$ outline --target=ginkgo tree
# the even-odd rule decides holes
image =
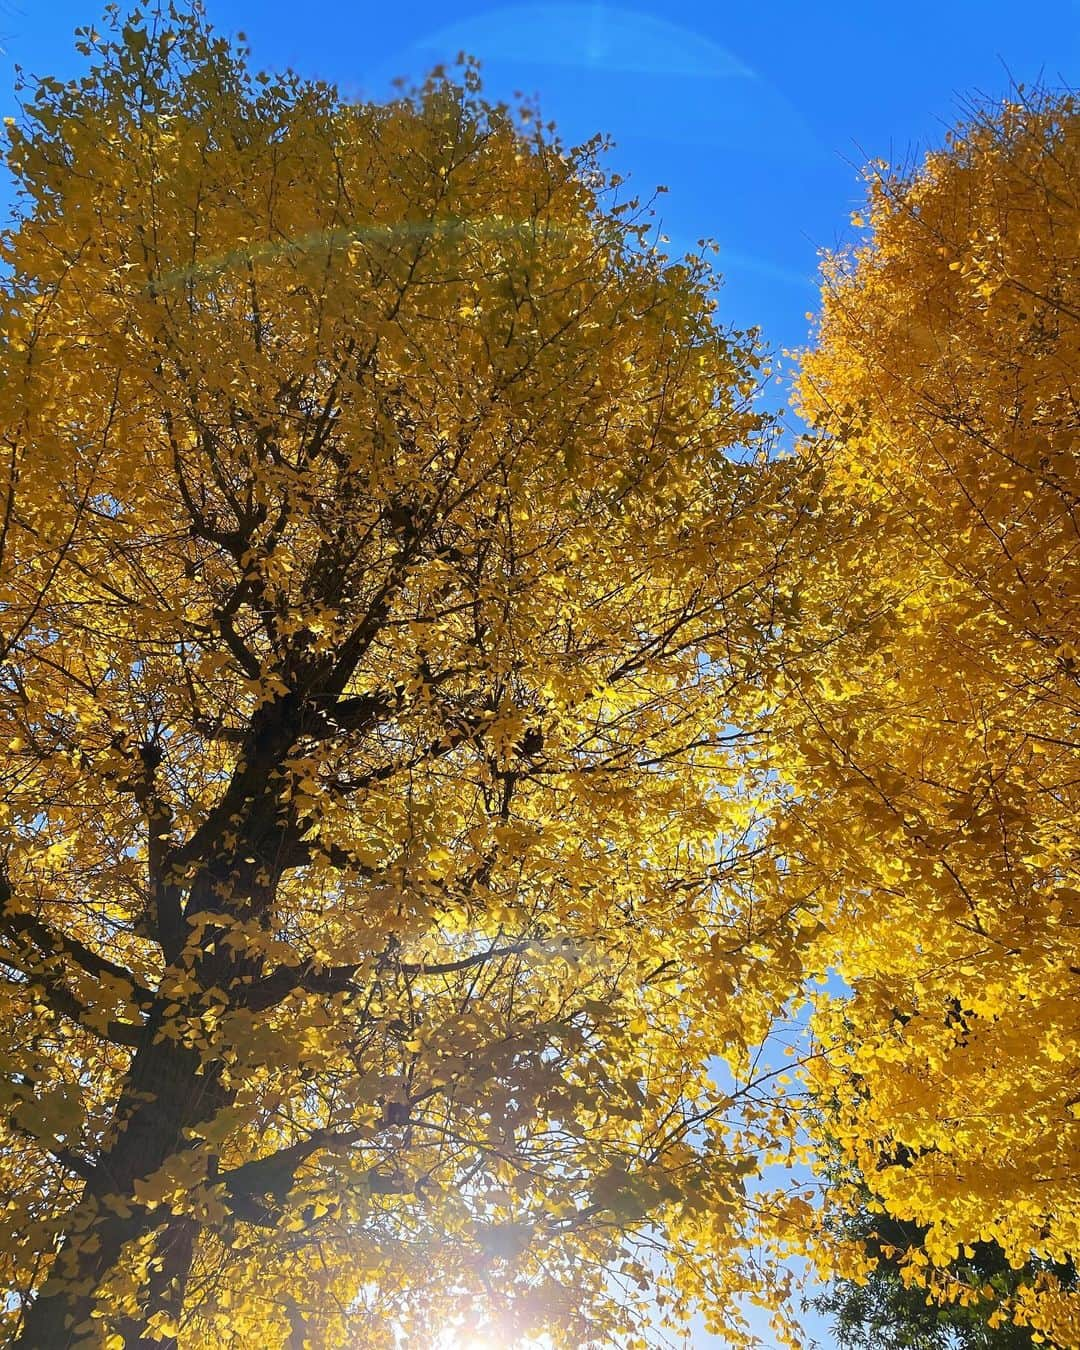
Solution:
[[[856,1211],[867,1201],[919,1238],[893,1258],[905,1279],[945,1302],[982,1303],[989,1325],[1012,1320],[1060,1347],[1080,1345],[1080,1294],[1059,1272],[1073,1269],[1080,1247],[1080,1111],[1076,1065],[1080,1041],[1080,770],[1077,558],[1080,544],[1080,110],[1073,95],[1020,92],[1000,106],[981,109],[914,170],[873,169],[861,243],[827,262],[819,337],[802,364],[801,409],[818,432],[802,450],[819,542],[784,585],[793,614],[775,684],[789,738],[784,762],[792,796],[777,833],[788,865],[778,879],[792,901],[817,905],[823,925],[820,966],[837,966],[849,986],[824,1002],[815,1027],[823,1050],[813,1077],[829,1158],[857,1182],[846,1194]],[[1029,1277],[1005,1291],[972,1277],[969,1259],[980,1244]],[[864,1276],[858,1250],[845,1269]]]
[[[767,699],[757,656],[776,628],[774,574],[787,480],[754,464],[755,342],[718,328],[709,267],[695,256],[673,265],[648,241],[648,222],[596,165],[597,143],[574,149],[478,95],[473,69],[383,106],[348,103],[329,85],[249,72],[243,50],[210,32],[198,11],[117,17],[103,31],[79,34],[89,73],[71,82],[35,81],[6,137],[19,206],[2,244],[0,380],[0,1094],[0,1324],[17,1347],[420,1345],[477,1328],[570,1346],[640,1344],[644,1322],[686,1319],[696,1301],[739,1344],[737,1296],[768,1280],[749,1248],[742,1179],[781,1116],[752,1076],[749,1055],[795,983],[808,927],[784,897],[768,901],[761,797],[771,786],[748,753]]]

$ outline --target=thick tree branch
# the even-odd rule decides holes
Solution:
[[[47,1005],[61,1015],[75,1022],[79,1027],[102,1040],[121,1046],[134,1049],[138,1047],[142,1038],[142,1028],[139,1024],[123,1022],[111,1019],[103,1024],[94,1022],[91,1011],[56,978],[32,966],[28,969],[21,965],[17,967],[25,975],[29,987],[39,989]]]
[[[70,935],[59,933],[34,916],[22,911],[12,911],[6,908],[5,883],[0,879],[0,933],[6,933],[17,940],[29,939],[44,958],[72,959],[84,972],[96,978],[110,978],[123,982],[131,988],[132,1001],[141,1007],[148,1008],[154,1002],[154,994],[139,983],[126,968],[98,954]]]
[[[346,1152],[356,1143],[367,1137],[364,1131],[317,1130],[305,1139],[265,1157],[245,1163],[220,1175],[216,1183],[222,1187],[234,1216],[244,1222],[263,1227],[276,1227],[283,1206],[294,1185],[298,1171],[309,1158],[321,1151]],[[397,1177],[379,1173],[373,1168],[366,1178],[374,1191],[402,1193],[405,1183]]]
[[[354,990],[353,980],[362,967],[358,965],[320,968],[305,964],[279,967],[246,987],[240,1002],[252,1011],[262,1011],[275,1006],[293,992],[331,995]],[[535,940],[527,939],[450,961],[438,962],[400,962],[388,957],[383,964],[407,976],[435,976],[459,973],[494,960],[521,954],[535,946]]]

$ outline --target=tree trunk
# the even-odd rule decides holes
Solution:
[[[123,1319],[116,1328],[124,1338],[125,1350],[175,1350],[176,1337],[148,1339],[144,1334],[147,1323],[157,1313],[164,1312],[177,1324],[182,1313],[187,1280],[192,1263],[198,1230],[198,1223],[189,1216],[182,1215],[173,1218],[159,1234],[155,1245],[156,1259],[162,1264],[151,1271],[145,1304],[138,1317]]]
[[[163,1260],[162,1270],[152,1275],[144,1311],[137,1321],[142,1327],[158,1309],[179,1312],[197,1238],[194,1220],[138,1209],[126,1219],[110,1211],[102,1200],[113,1195],[134,1206],[136,1181],[150,1176],[175,1154],[187,1147],[182,1131],[214,1115],[226,1098],[212,1065],[204,1065],[198,1051],[172,1041],[154,1041],[162,1020],[159,1004],[146,1024],[141,1045],[136,1050],[117,1113],[118,1134],[97,1162],[80,1203],[69,1222],[55,1262],[24,1322],[14,1350],[69,1350],[86,1340],[91,1330],[88,1324],[99,1290],[120,1257],[124,1244],[160,1225],[159,1254]],[[170,1342],[144,1342],[138,1327],[129,1323],[122,1330],[129,1346],[153,1345],[158,1350]],[[90,1219],[84,1231],[75,1231],[75,1219]]]

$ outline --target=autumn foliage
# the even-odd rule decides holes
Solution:
[[[976,120],[917,172],[873,176],[864,244],[829,263],[818,345],[804,360],[800,400],[813,432],[795,456],[771,456],[753,402],[762,360],[752,336],[722,330],[705,261],[670,262],[650,240],[650,218],[597,163],[598,142],[570,149],[519,113],[483,102],[472,66],[383,106],[350,103],[322,83],[249,73],[245,53],[186,11],[81,32],[86,77],[34,85],[6,152],[21,193],[0,282],[0,1285],[0,1327],[16,1347],[428,1346],[488,1335],[506,1344],[646,1346],[656,1325],[684,1326],[698,1308],[736,1346],[748,1296],[773,1307],[783,1337],[790,1249],[854,1276],[872,1259],[829,1216],[865,1194],[921,1239],[897,1260],[931,1298],[994,1299],[955,1277],[957,1253],[982,1242],[1034,1276],[993,1305],[1063,1347],[1080,1343],[1080,1306],[1051,1271],[1078,1249],[1077,593],[1077,113],[1070,99],[1037,99]],[[844,995],[821,998],[801,1078],[788,1082],[767,1039],[814,976],[840,971]],[[828,1201],[761,1169],[807,1156],[816,1142]]]
[[[816,1029],[826,1053],[813,1077],[837,1153],[895,1218],[926,1227],[925,1240],[904,1257],[905,1275],[949,1301],[990,1300],[992,1318],[1021,1321],[1063,1346],[1080,1344],[1080,1298],[1050,1273],[1035,1276],[995,1310],[995,1290],[953,1277],[949,1266],[979,1243],[996,1244],[1010,1266],[1065,1264],[1080,1251],[1080,1104],[1076,1071],[1080,982],[1080,772],[1077,555],[1080,542],[1080,111],[1071,97],[1034,96],[976,116],[914,172],[871,174],[864,243],[828,262],[817,347],[802,362],[801,409],[821,435],[804,450],[826,520],[820,551],[800,593],[799,629],[785,669],[794,804],[780,827],[790,889],[822,906],[825,963],[834,962],[851,988],[821,1011]]]
[[[9,141],[21,213],[4,246],[2,633],[4,1139],[0,1251],[6,1328],[16,1345],[417,1345],[459,1327],[607,1345],[661,1309],[680,1319],[725,1252],[727,1287],[751,1285],[740,1244],[749,1055],[795,967],[763,956],[790,946],[787,924],[755,900],[757,789],[736,728],[748,657],[768,622],[768,483],[744,457],[757,425],[747,406],[759,358],[748,341],[717,329],[705,264],[667,265],[585,148],[567,150],[474,96],[439,79],[391,106],[352,106],[324,85],[248,75],[242,56],[191,15],[81,38],[94,68],[81,84],[39,83]],[[720,1054],[738,1081],[714,1083]]]

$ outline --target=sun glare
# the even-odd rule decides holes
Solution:
[[[500,1337],[497,1331],[482,1333],[447,1330],[431,1345],[430,1350],[552,1350],[552,1343],[549,1336],[531,1337],[523,1339],[510,1340]]]

